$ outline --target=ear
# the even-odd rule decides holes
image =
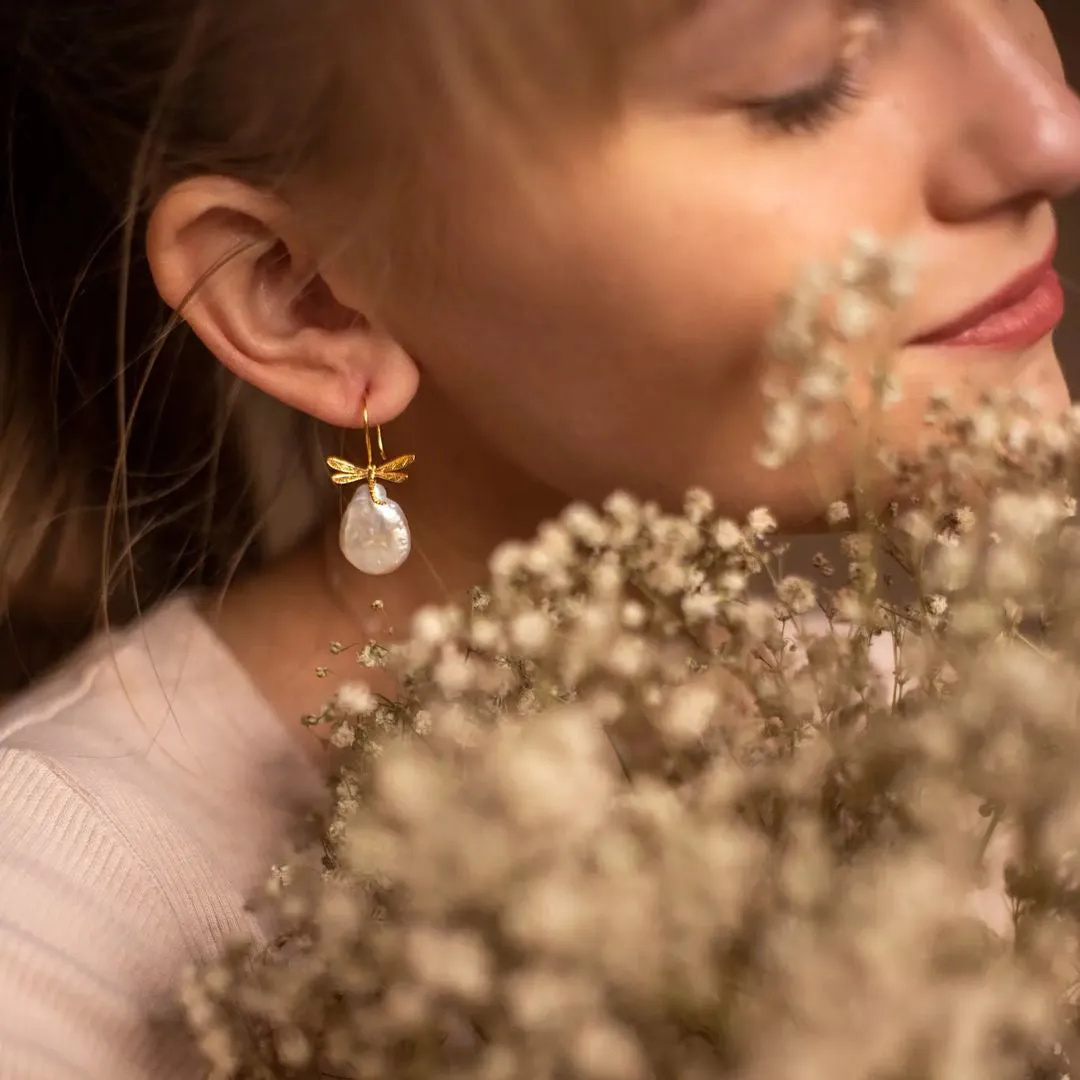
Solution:
[[[418,367],[390,335],[371,323],[364,313],[336,295],[319,272],[318,256],[299,228],[296,218],[282,201],[241,182],[221,177],[200,177],[175,185],[155,206],[148,225],[147,254],[155,282],[164,301],[186,321],[203,343],[236,375],[284,403],[337,427],[357,427],[366,400],[371,423],[386,423],[403,412],[417,390]]]

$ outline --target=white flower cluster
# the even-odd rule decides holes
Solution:
[[[888,246],[867,233],[855,233],[848,252],[837,268],[818,263],[808,268],[794,290],[783,301],[777,323],[767,347],[771,366],[764,388],[767,402],[764,440],[758,451],[758,462],[773,470],[788,464],[810,444],[823,442],[834,434],[839,413],[849,406],[854,354],[870,374],[870,403],[884,411],[900,401],[900,387],[888,363],[891,353],[889,341],[875,341],[875,334],[888,326],[890,317],[908,300],[914,289],[916,261],[912,252]]]
[[[280,937],[268,952],[243,943],[184,981],[184,1006],[215,1077],[377,1080],[886,1080],[1062,1080],[1080,1060],[1080,715],[1080,540],[1071,522],[1080,456],[1080,413],[1051,424],[1026,399],[995,396],[967,417],[935,398],[927,424],[933,437],[918,460],[896,462],[891,504],[829,507],[827,522],[841,534],[840,560],[818,556],[814,578],[790,574],[774,517],[763,507],[739,522],[721,516],[706,493],[691,492],[680,515],[617,493],[599,509],[574,505],[529,543],[507,544],[491,556],[490,581],[464,604],[419,612],[402,647],[365,646],[357,661],[396,673],[400,695],[391,701],[351,685],[310,721],[338,753],[333,806],[314,843],[273,873],[266,904]],[[900,265],[863,239],[848,263],[793,301],[777,350],[812,379],[798,383],[795,430],[806,434],[817,403],[831,402],[818,324],[842,342],[865,336],[871,315],[852,300],[823,320],[812,314],[832,281],[888,308],[908,290]],[[988,926],[976,902],[989,894],[1008,917]],[[890,680],[873,657],[885,647],[895,670]],[[779,459],[803,434],[776,443]]]

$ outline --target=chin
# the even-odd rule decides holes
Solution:
[[[1017,379],[1016,388],[1037,394],[1040,406],[1047,416],[1056,416],[1066,411],[1071,403],[1070,391],[1055,349],[1051,343],[1047,343]]]

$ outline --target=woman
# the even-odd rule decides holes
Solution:
[[[1050,335],[1061,315],[1052,203],[1080,183],[1080,113],[1035,0],[546,0],[367,3],[124,0],[88,13],[74,0],[39,0],[12,21],[8,206],[3,253],[8,289],[5,577],[13,646],[31,671],[68,645],[31,649],[63,617],[78,629],[99,597],[115,622],[189,580],[226,579],[245,546],[244,484],[261,463],[223,467],[237,441],[219,422],[217,383],[202,361],[210,354],[235,378],[346,435],[340,455],[366,469],[365,417],[375,466],[381,425],[388,459],[415,454],[402,488],[365,487],[338,549],[339,507],[290,554],[254,565],[225,590],[186,591],[88,647],[13,701],[0,723],[0,1078],[186,1076],[194,1067],[186,1041],[165,1023],[179,968],[252,927],[243,903],[259,885],[299,805],[319,791],[320,746],[296,723],[354,671],[327,665],[327,643],[393,634],[420,607],[483,579],[486,555],[503,539],[526,535],[570,498],[597,499],[619,486],[669,503],[697,484],[733,517],[766,503],[791,530],[811,524],[852,482],[846,432],[799,467],[768,473],[756,463],[764,337],[779,298],[808,260],[842,254],[854,227],[918,244],[925,273],[893,341],[907,398],[887,421],[895,448],[914,446],[928,392],[943,385],[962,402],[1000,385],[1031,389],[1052,412],[1068,401]],[[407,517],[415,552],[398,567],[405,534],[363,531],[392,493]],[[150,283],[202,345],[159,334]],[[190,510],[192,486],[213,480],[214,497]]]

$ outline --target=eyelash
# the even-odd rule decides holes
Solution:
[[[827,127],[829,123],[852,110],[862,96],[854,67],[849,61],[840,59],[822,82],[780,97],[742,103],[742,107],[748,116],[752,125],[769,133],[788,135],[816,133]]]

